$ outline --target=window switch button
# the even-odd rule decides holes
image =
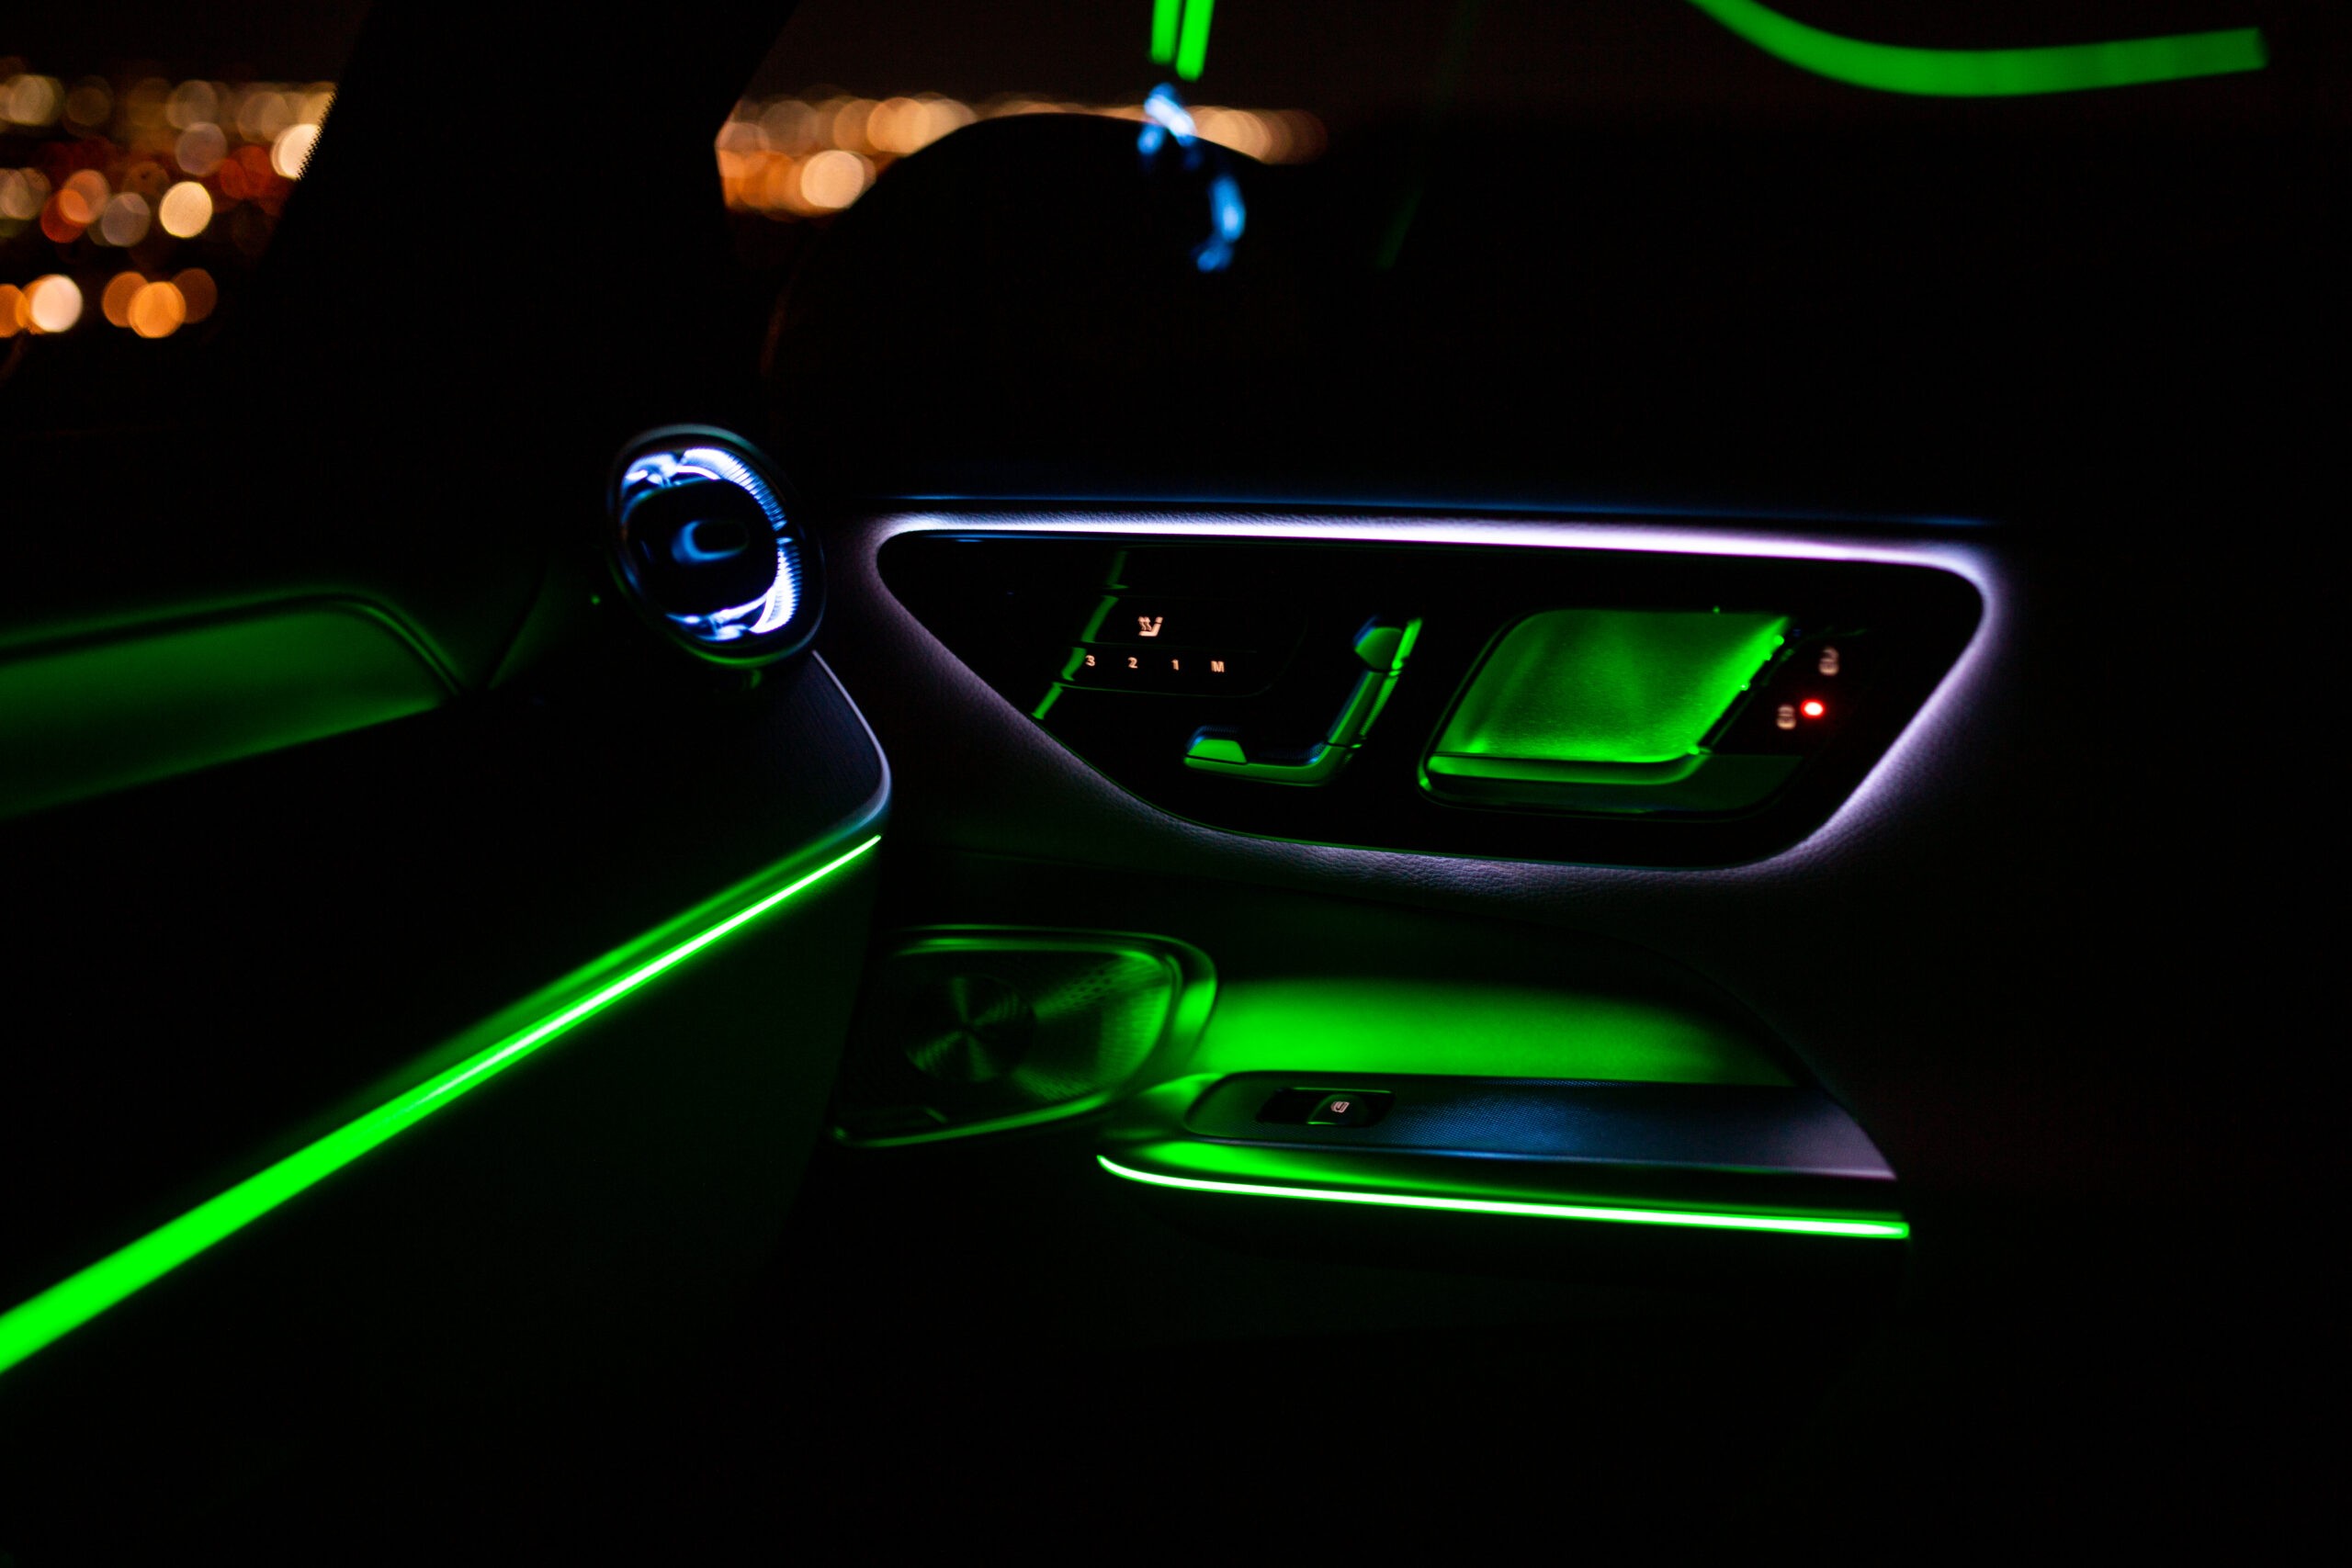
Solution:
[[[1381,1120],[1389,1108],[1394,1095],[1388,1091],[1342,1091],[1324,1096],[1306,1117],[1308,1125],[1351,1127],[1368,1126]]]
[[[1325,1099],[1323,1092],[1316,1089],[1287,1089],[1276,1091],[1260,1110],[1256,1120],[1262,1122],[1303,1124],[1307,1117]]]

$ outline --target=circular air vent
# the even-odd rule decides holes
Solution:
[[[650,432],[628,445],[616,468],[610,502],[616,564],[624,588],[641,611],[692,651],[728,663],[761,663],[786,657],[806,646],[819,621],[821,581],[814,544],[793,521],[762,457],[748,443],[719,430],[681,425]]]

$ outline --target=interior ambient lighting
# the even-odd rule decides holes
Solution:
[[[1151,34],[1150,57],[1155,64],[1172,65],[1175,56],[1182,0],[1154,0]]]
[[[1214,0],[1187,0],[1174,62],[1175,73],[1182,80],[1197,81],[1203,73],[1211,23]]]
[[[548,1044],[625,997],[865,854],[880,841],[875,834],[820,866],[693,935],[541,1020],[479,1051],[0,1315],[0,1374],[64,1335]]]
[[[1513,624],[1482,661],[1445,725],[1434,750],[1438,754],[1634,765],[1663,764],[1697,755],[1702,742],[1781,648],[1790,624],[1783,615],[1567,608],[1536,614]]]
[[[1984,50],[1932,49],[1889,45],[1850,38],[1800,23],[1754,0],[1690,0],[1719,24],[1768,54],[1817,74],[1854,85],[1916,96],[2014,96],[2108,88],[2260,70],[2268,62],[2262,31],[2249,28],[2079,44]]]
[[[1152,21],[1150,58],[1157,64],[1171,66],[1182,80],[1197,81],[1203,72],[1215,0],[1154,0]]]
[[[1908,1223],[1899,1220],[1849,1220],[1731,1212],[1679,1211],[1644,1208],[1332,1190],[1159,1175],[1129,1168],[1098,1154],[1098,1164],[1117,1177],[1156,1186],[1223,1194],[1304,1200],[1390,1207],[1682,1227],[1899,1240],[1909,1235]]]

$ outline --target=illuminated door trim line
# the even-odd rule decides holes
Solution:
[[[1982,50],[1932,49],[1877,43],[1810,27],[1753,0],[1690,0],[1691,4],[1743,40],[1789,64],[1848,85],[1915,96],[1976,97],[2031,96],[2126,86],[2260,70],[2267,64],[2267,43],[2259,28],[2245,28],[2067,45]]]
[[[0,1374],[428,1116],[459,1099],[662,975],[862,857],[881,840],[875,833],[832,859],[523,1030],[512,1033],[387,1100],[0,1315]]]
[[[1173,1189],[1222,1194],[1293,1199],[1412,1209],[1669,1226],[1894,1240],[1907,1239],[1910,1228],[1904,1220],[1841,1220],[1804,1216],[1509,1201],[1325,1190],[1161,1175],[1120,1165],[1107,1156],[1096,1156],[1103,1169],[1125,1179]]]

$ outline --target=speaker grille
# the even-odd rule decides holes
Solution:
[[[1122,935],[961,929],[908,933],[895,951],[870,969],[835,1097],[836,1136],[852,1143],[899,1143],[1091,1110],[1140,1074],[1175,1039],[1187,992],[1208,982],[1205,959],[1180,943]]]

